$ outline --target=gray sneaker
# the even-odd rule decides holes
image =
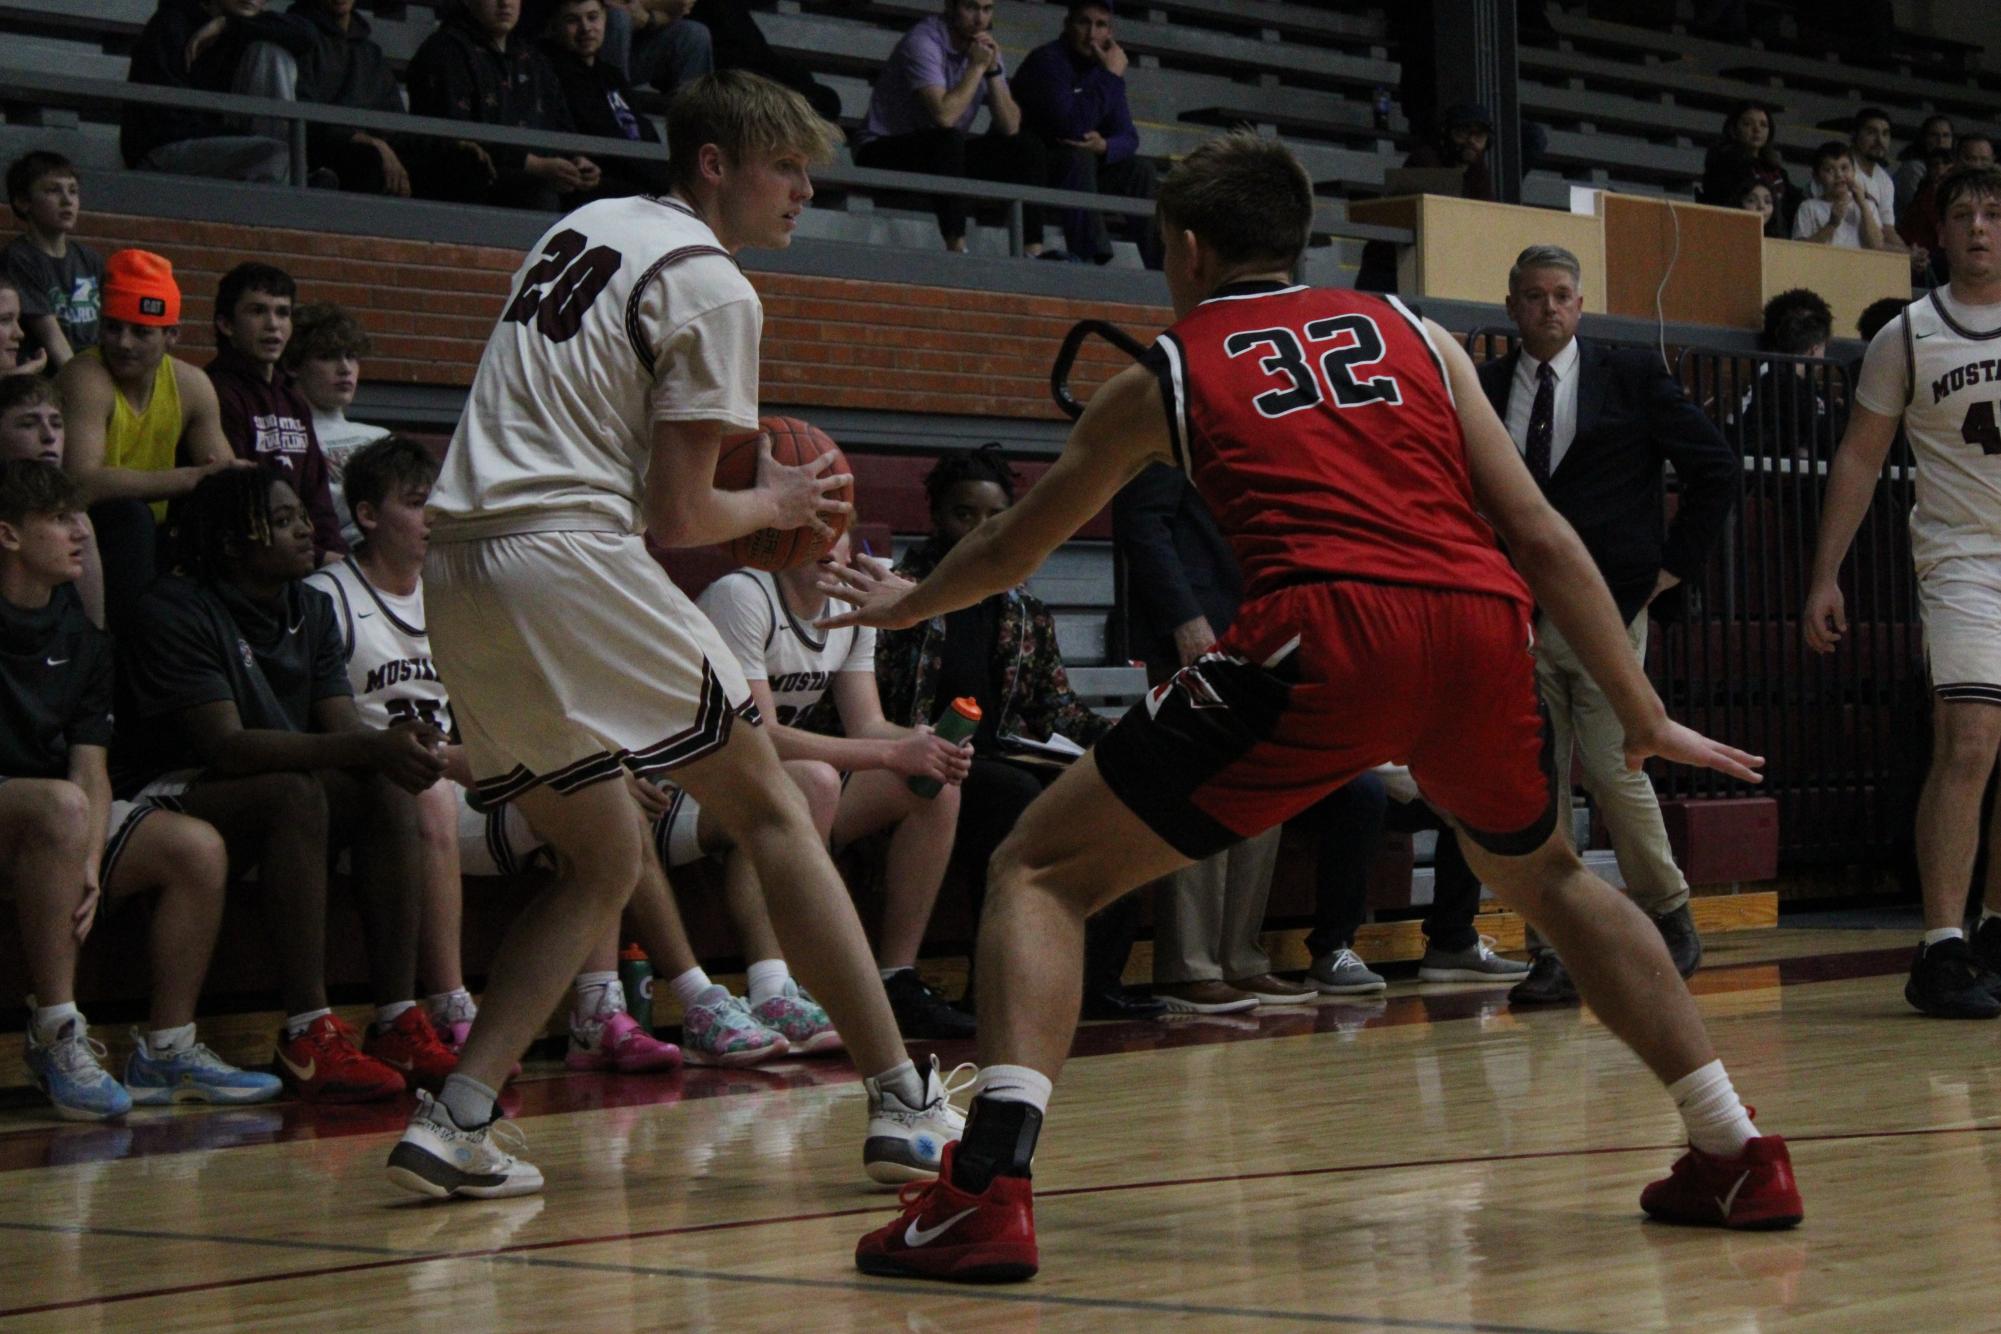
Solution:
[[[1383,991],[1387,987],[1385,978],[1373,971],[1350,949],[1345,947],[1330,952],[1314,960],[1308,971],[1308,979],[1320,993],[1328,995],[1345,995]]]
[[[1459,951],[1445,951],[1429,948],[1421,960],[1418,975],[1420,980],[1426,982],[1472,982],[1517,981],[1528,975],[1530,964],[1500,957],[1493,952],[1493,937],[1480,936],[1473,945]]]

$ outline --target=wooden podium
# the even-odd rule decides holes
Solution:
[[[1782,290],[1804,286],[1818,292],[1834,310],[1836,336],[1851,334],[1859,311],[1883,296],[1911,297],[1907,260],[1903,255],[1765,239],[1757,214],[1660,198],[1594,192],[1591,213],[1565,212],[1430,195],[1351,202],[1348,215],[1356,221],[1411,228],[1418,240],[1399,255],[1399,291],[1406,295],[1492,304],[1505,298],[1508,271],[1519,251],[1533,244],[1559,244],[1579,256],[1586,312],[1751,330],[1761,328],[1763,303]]]

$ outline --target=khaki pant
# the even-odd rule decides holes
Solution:
[[[1271,964],[1259,941],[1282,829],[1276,827],[1168,876],[1155,896],[1155,946],[1153,976],[1156,984],[1242,979],[1270,972]]]
[[[1585,772],[1585,785],[1606,824],[1629,897],[1649,915],[1659,916],[1685,906],[1689,894],[1687,882],[1675,864],[1652,783],[1645,773],[1626,769],[1623,757],[1624,732],[1605,694],[1589,676],[1572,648],[1547,616],[1537,619],[1535,653],[1538,688],[1551,716],[1557,781],[1567,791],[1573,743]],[[1627,627],[1634,654],[1644,661],[1648,626],[1644,608]]]

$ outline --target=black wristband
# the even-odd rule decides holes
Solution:
[[[988,69],[982,77],[986,79],[994,79],[1002,76],[1003,70],[997,66],[993,66]]]

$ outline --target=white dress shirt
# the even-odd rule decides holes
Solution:
[[[1575,336],[1548,362],[1555,376],[1550,464],[1553,475],[1574,439],[1577,421],[1579,346]],[[1528,429],[1538,388],[1539,362],[1524,349],[1520,350],[1504,423],[1517,449],[1525,454]]]

